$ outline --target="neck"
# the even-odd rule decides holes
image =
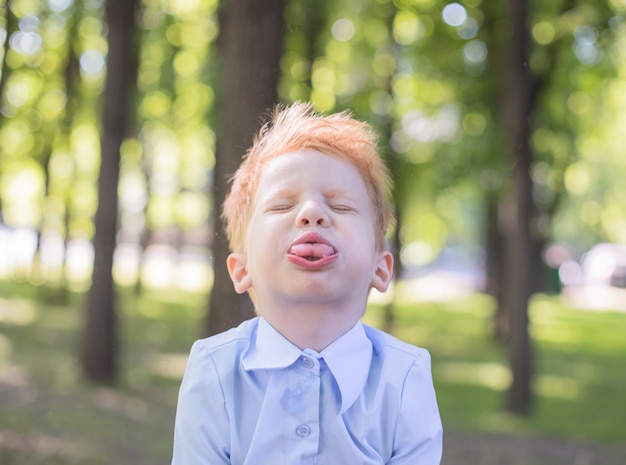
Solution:
[[[310,349],[320,352],[352,328],[362,316],[363,311],[354,311],[350,312],[345,309],[337,310],[332,308],[315,306],[298,305],[288,308],[257,306],[257,313],[262,316],[282,335],[301,350]]]

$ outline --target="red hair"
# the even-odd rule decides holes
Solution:
[[[367,123],[355,120],[348,111],[325,116],[316,113],[311,104],[298,102],[290,106],[279,105],[275,108],[272,120],[263,126],[233,177],[231,189],[224,202],[222,215],[226,224],[226,231],[231,250],[235,252],[244,252],[245,238],[261,173],[266,164],[275,158],[287,153],[309,149],[347,160],[355,166],[364,180],[372,203],[376,221],[374,226],[377,248],[384,251],[386,233],[395,218],[389,203],[392,183],[387,169],[377,150],[377,135]]]

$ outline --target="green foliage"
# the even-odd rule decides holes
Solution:
[[[285,32],[279,91],[283,101],[310,100],[323,112],[349,108],[381,130],[381,146],[394,167],[399,207],[412,222],[400,233],[405,242],[425,241],[436,251],[446,242],[459,242],[474,246],[482,241],[482,193],[506,193],[510,164],[501,149],[496,96],[502,82],[500,47],[508,32],[502,2],[419,0],[383,0],[334,2],[314,0],[289,0],[284,7]],[[99,97],[105,81],[107,45],[102,2],[26,1],[2,2],[0,29],[4,35],[0,127],[0,199],[4,222],[14,227],[27,227],[58,235],[66,240],[92,238],[99,159]],[[626,236],[620,131],[624,124],[624,5],[617,1],[531,2],[529,68],[537,79],[539,98],[533,121],[532,147],[536,158],[533,174],[535,200],[541,213],[535,228],[543,237],[572,244],[578,252],[601,240],[624,241]],[[142,0],[137,18],[138,65],[135,97],[127,104],[134,109],[138,124],[127,140],[136,147],[132,160],[124,153],[120,188],[122,237],[136,243],[142,234],[177,229],[198,237],[213,208],[205,199],[214,163],[214,132],[220,109],[214,109],[217,60],[215,43],[219,35],[218,2],[211,0],[189,2]]]

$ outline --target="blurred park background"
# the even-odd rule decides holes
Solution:
[[[445,429],[444,465],[624,465],[626,458],[626,0],[458,0],[0,0],[0,464],[153,464],[169,462],[178,387],[192,340],[226,329],[253,314],[247,296],[236,296],[223,267],[227,251],[218,212],[229,178],[273,104],[305,100],[324,113],[347,109],[379,130],[381,148],[395,179],[394,201],[398,222],[388,241],[399,259],[392,291],[373,295],[364,321],[432,351],[434,377]]]

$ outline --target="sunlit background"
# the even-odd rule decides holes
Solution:
[[[408,268],[427,267],[451,252],[474,274],[481,267],[481,191],[498,188],[504,168],[495,155],[479,157],[482,163],[467,162],[488,149],[492,115],[481,98],[480,79],[490,58],[482,23],[484,16],[481,0],[444,4],[434,0],[398,1],[392,19],[381,14],[385,1],[344,2],[327,11],[314,42],[308,41],[306,5],[288,1],[285,11],[287,27],[279,93],[284,100],[310,99],[321,112],[348,107],[375,124],[391,115],[396,122],[389,140],[392,150],[407,163],[407,178],[397,180],[405,195],[401,258]],[[0,126],[0,197],[2,201],[0,276],[50,284],[65,282],[74,290],[85,290],[89,285],[93,254],[91,248],[99,159],[99,100],[105,76],[107,47],[102,1],[86,0],[79,5],[70,0],[16,0],[10,3],[17,29],[9,33],[6,13],[0,31],[6,63]],[[148,287],[177,287],[204,292],[211,287],[209,215],[214,213],[209,197],[215,140],[211,122],[215,93],[211,83],[217,34],[217,1],[145,1],[139,16],[141,36],[135,136],[126,140],[122,152],[118,248],[115,260],[115,277],[120,285],[132,285],[139,279]],[[532,174],[538,203],[561,197],[555,214],[537,227],[562,251],[551,258],[566,286],[598,282],[597,275],[606,272],[607,263],[583,257],[597,242],[626,243],[626,168],[623,153],[623,129],[626,123],[626,43],[623,2],[614,0],[561,13],[550,2],[533,13],[531,30],[535,50],[529,65],[540,72],[546,65],[548,52],[560,54],[553,86],[544,98],[545,117],[539,118],[531,139],[537,155]],[[75,59],[77,73],[67,82]],[[387,90],[379,81],[389,81]]]
[[[533,337],[546,359],[539,359],[535,388],[545,409],[527,423],[506,416],[487,393],[501,395],[512,379],[506,357],[488,336],[494,301],[486,297],[486,203],[506,195],[512,163],[500,144],[496,91],[505,78],[492,70],[501,59],[497,46],[509,37],[510,24],[497,19],[502,2],[430,0],[286,0],[284,4],[284,41],[280,64],[279,94],[281,101],[310,100],[321,113],[349,109],[382,133],[381,151],[395,163],[396,200],[402,215],[399,231],[402,274],[388,294],[371,293],[372,321],[381,321],[384,305],[395,302],[398,321],[396,336],[431,348],[443,411],[455,426],[499,432],[547,432],[579,439],[616,438],[623,405],[612,401],[623,388],[623,339],[616,314],[626,311],[626,13],[626,0],[530,2],[530,72],[544,78],[531,123],[533,199],[539,212],[532,228],[543,244],[544,289],[532,303]],[[128,367],[121,391],[98,389],[88,401],[63,398],[83,391],[68,341],[78,330],[80,319],[44,292],[61,288],[83,296],[92,285],[94,227],[100,159],[102,97],[107,69],[107,33],[103,0],[0,0],[0,284],[32,286],[45,297],[0,300],[0,322],[8,335],[0,334],[0,394],[13,387],[19,402],[7,402],[7,412],[21,402],[30,406],[49,395],[79,411],[83,402],[123,417],[123,424],[153,434],[145,443],[162,445],[166,427],[174,407],[177,384],[184,369],[189,338],[196,337],[213,281],[213,220],[219,212],[212,200],[219,90],[217,86],[218,0],[140,0],[137,18],[137,86],[130,102],[133,126],[121,147],[118,229],[113,275],[120,290],[148,289],[148,297],[124,294],[134,307],[123,315],[129,331]],[[80,447],[53,436],[49,443],[33,440],[34,448],[59,447],[58,457],[71,457]],[[24,448],[4,423],[0,428],[0,451]],[[76,420],[48,428],[73,438],[85,418],[77,414]],[[180,290],[194,305],[174,306]],[[24,354],[40,371],[14,361]],[[102,421],[114,435],[116,417]],[[489,448],[480,464],[498,459]],[[570,463],[589,464],[588,455]],[[593,363],[602,357],[604,373]]]

